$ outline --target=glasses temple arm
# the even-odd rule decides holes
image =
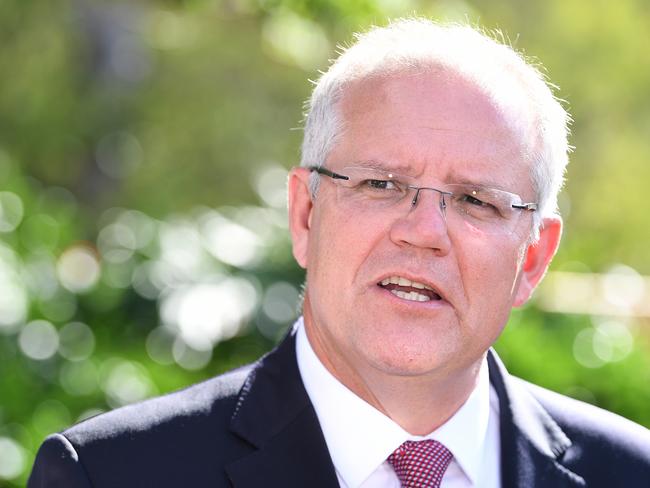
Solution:
[[[349,177],[344,175],[339,174],[322,167],[313,166],[309,166],[307,169],[311,171],[315,171],[320,174],[323,175],[327,176],[334,179],[349,180]]]
[[[525,203],[521,204],[512,204],[512,208],[524,210],[534,211],[537,210],[538,206],[536,203]]]

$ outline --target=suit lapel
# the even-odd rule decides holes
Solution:
[[[317,417],[305,391],[298,369],[295,354],[295,334],[290,334],[277,349],[260,360],[247,379],[241,391],[230,427],[233,433],[250,443],[254,448],[250,454],[229,464],[225,469],[234,487],[301,487],[308,486],[318,488],[339,487],[334,469]]]
[[[500,418],[502,485],[511,488],[576,488],[586,486],[584,479],[564,466],[562,462],[562,457],[571,445],[571,441],[556,423],[526,388],[510,377],[495,352],[491,350],[488,355],[491,384],[495,389],[499,398]]]
[[[230,427],[232,432],[252,446],[251,453],[226,465],[226,470],[234,488],[242,488],[264,486],[289,488],[294,487],[333,488],[339,486],[333,465],[316,415],[302,384],[295,356],[295,334],[290,334],[277,349],[260,360],[248,377],[240,393]],[[562,457],[571,445],[571,441],[533,396],[510,376],[494,351],[490,351],[488,358],[491,382],[499,398],[502,471],[502,486],[510,488],[577,488],[586,486],[584,479],[561,464]]]

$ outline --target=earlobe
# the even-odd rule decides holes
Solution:
[[[558,216],[544,218],[540,232],[539,239],[534,243],[528,246],[522,267],[520,281],[516,293],[514,304],[516,306],[521,306],[526,303],[531,296],[534,290],[544,276],[558,248],[562,232],[562,219]]]
[[[309,181],[310,171],[305,168],[298,167],[291,170],[289,174],[288,187],[288,203],[289,223],[292,242],[292,249],[294,257],[299,265],[306,269],[307,265],[307,260],[309,236],[309,232],[311,227],[312,209],[312,201],[309,186]]]

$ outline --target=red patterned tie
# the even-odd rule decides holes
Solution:
[[[439,488],[444,474],[453,457],[450,451],[442,444],[434,440],[425,440],[421,441],[406,441],[387,458],[392,465],[400,481],[403,488]]]

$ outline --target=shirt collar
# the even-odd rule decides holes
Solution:
[[[397,447],[407,440],[434,439],[442,443],[452,452],[455,460],[474,485],[476,484],[486,437],[490,410],[490,387],[486,361],[482,366],[477,386],[463,405],[447,422],[427,436],[415,436],[410,434],[391,419],[360,398],[334,377],[319,360],[310,344],[305,331],[302,317],[294,324],[297,329],[296,347],[298,367],[306,390],[316,412],[332,460],[338,474],[349,487],[357,487],[377,469]]]

